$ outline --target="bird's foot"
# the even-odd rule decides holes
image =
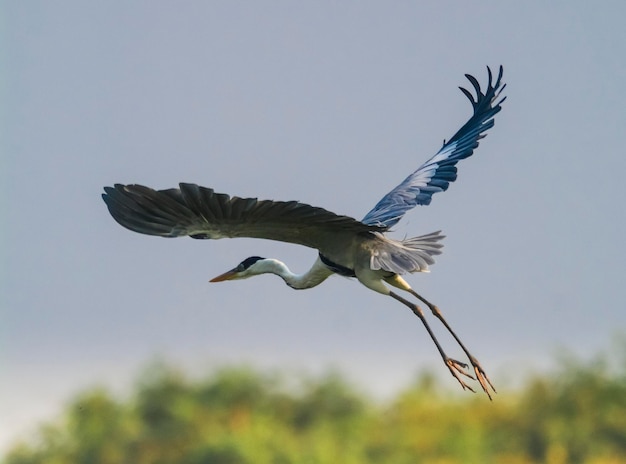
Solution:
[[[470,355],[470,360],[477,379],[485,393],[486,393],[490,400],[492,400],[491,394],[489,390],[491,389],[494,393],[498,393],[480,365],[477,359]]]
[[[466,363],[463,363],[454,359],[446,357],[444,361],[453,376],[454,376],[464,389],[468,389],[473,392],[475,392],[474,389],[467,385],[461,376],[464,376],[473,380],[475,380],[473,376],[467,372],[468,366]]]

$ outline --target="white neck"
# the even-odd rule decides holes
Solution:
[[[295,289],[307,289],[317,286],[333,273],[318,258],[313,265],[310,270],[303,274],[295,274],[281,261],[274,259],[263,259],[254,264],[250,269],[252,275],[271,273],[277,275],[283,279],[288,286]]]

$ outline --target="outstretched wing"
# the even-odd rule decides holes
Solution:
[[[464,126],[446,143],[445,140],[441,149],[436,154],[380,200],[376,206],[361,221],[365,224],[383,226],[389,228],[398,222],[407,211],[418,205],[429,205],[433,194],[438,192],[445,191],[457,176],[456,162],[472,155],[474,149],[478,147],[480,138],[486,137],[484,133],[494,125],[494,117],[501,109],[501,104],[506,98],[496,101],[506,84],[500,85],[504,69],[500,66],[497,81],[492,85],[492,71],[487,67],[489,79],[485,94],[482,93],[479,83],[473,76],[465,74],[476,91],[476,101],[469,91],[460,86],[460,90],[465,94],[472,104],[474,113]]]
[[[180,183],[178,189],[156,190],[140,185],[119,185],[104,188],[105,192],[102,196],[113,218],[121,225],[135,232],[165,237],[191,236],[192,238],[209,239],[244,237],[268,239],[299,244],[317,249],[321,248],[341,232],[357,233],[383,231],[382,227],[364,224],[350,217],[338,215],[327,210],[294,201],[286,202],[234,197],[217,193],[211,189],[192,184]]]

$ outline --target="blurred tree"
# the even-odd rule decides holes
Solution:
[[[526,413],[520,416],[520,424],[530,456],[538,462],[556,462],[579,463],[586,462],[593,456],[626,456],[626,364],[612,366],[606,355],[600,355],[587,362],[582,362],[568,355],[560,355],[561,370],[546,378],[535,378],[521,396],[520,409]],[[622,350],[622,356],[626,359],[626,350]],[[626,462],[620,458],[619,462]]]
[[[389,464],[497,462],[511,464],[534,463],[626,463],[626,343],[622,343],[612,356],[601,355],[585,363],[570,356],[560,356],[558,371],[532,378],[520,391],[497,396],[493,403],[480,398],[446,394],[431,372],[422,373],[413,385],[386,405],[377,405],[361,396],[336,373],[302,381],[300,386],[287,388],[278,375],[262,374],[247,368],[225,368],[202,380],[190,381],[177,371],[160,364],[144,372],[130,401],[118,402],[102,389],[80,394],[69,406],[59,423],[43,426],[34,439],[16,446],[5,458],[4,464],[266,464],[326,463],[361,464],[385,462]]]

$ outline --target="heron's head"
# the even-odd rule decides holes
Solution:
[[[244,279],[256,275],[268,272],[265,268],[264,264],[267,260],[261,257],[255,256],[246,259],[240,263],[234,268],[210,280],[210,282],[218,282],[230,280]]]

